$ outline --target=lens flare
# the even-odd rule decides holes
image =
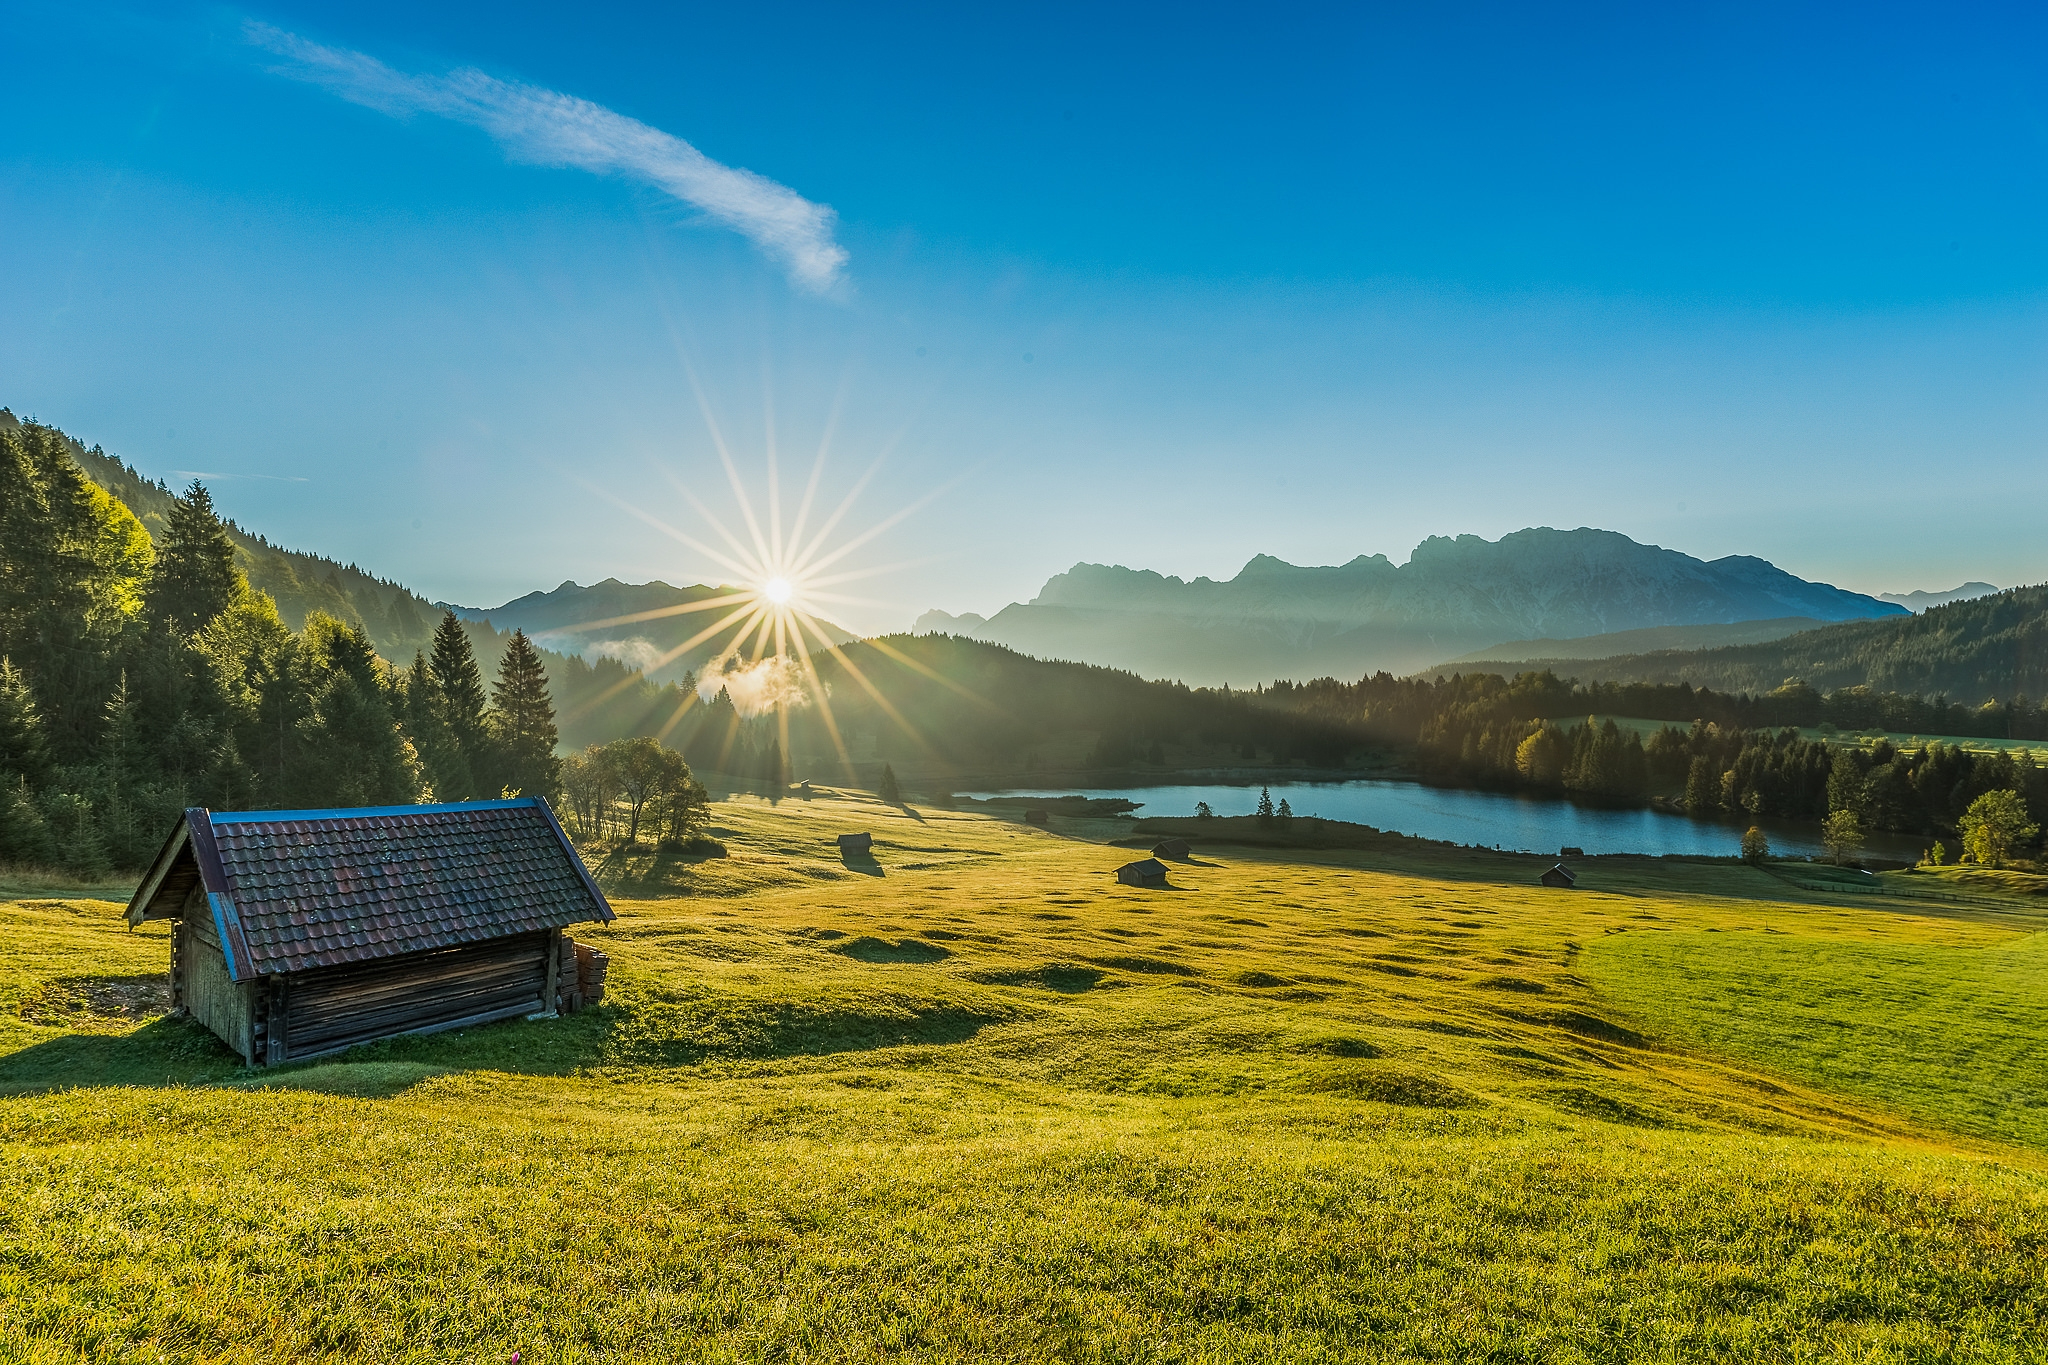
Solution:
[[[696,511],[712,534],[712,543],[690,535],[648,510],[645,495],[629,498],[581,480],[585,488],[734,576],[720,590],[706,599],[580,624],[585,631],[696,613],[718,613],[707,625],[671,647],[635,661],[641,668],[582,701],[573,714],[584,714],[671,662],[707,646],[712,655],[694,666],[698,681],[653,736],[664,741],[691,708],[727,692],[735,703],[729,749],[743,717],[736,682],[755,708],[772,715],[782,754],[789,755],[791,708],[812,710],[850,783],[856,778],[853,760],[833,714],[829,689],[817,666],[817,656],[831,656],[847,679],[860,688],[912,741],[925,748],[923,736],[842,648],[848,634],[814,613],[839,605],[893,605],[844,594],[845,585],[909,567],[909,562],[848,568],[849,558],[942,495],[950,485],[931,488],[910,503],[850,534],[840,528],[890,452],[887,446],[828,515],[816,503],[832,434],[829,424],[793,517],[786,520],[772,428],[764,452],[767,506],[758,509],[700,388],[698,395],[712,443],[736,504],[737,517],[716,515],[673,470],[660,470],[683,501]],[[868,641],[878,653],[984,705],[981,699],[882,641]]]

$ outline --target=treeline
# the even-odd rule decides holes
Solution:
[[[1411,746],[1419,772],[1437,782],[1576,795],[1629,802],[1670,795],[1698,817],[1823,819],[1839,811],[1851,811],[1863,827],[1905,833],[1953,833],[1979,797],[1994,790],[2019,793],[2036,823],[2048,822],[2048,774],[2026,753],[1972,753],[1940,742],[1901,749],[1884,740],[1871,747],[1803,739],[1793,725],[1865,729],[1904,718],[1898,728],[1934,731],[1957,718],[1946,702],[1850,689],[1826,696],[1799,682],[1760,696],[1718,693],[1681,684],[1576,684],[1544,671],[1515,675],[1456,675],[1434,679],[1395,679],[1383,673],[1351,685],[1328,679],[1300,685],[1280,683],[1260,694],[1269,704],[1339,723],[1349,721],[1384,742]],[[1999,707],[2000,724],[2025,732],[2040,713],[2023,697]],[[1599,714],[1669,722],[1645,739]]]
[[[1777,817],[1820,821],[1838,812],[1851,812],[1861,828],[1911,834],[1954,833],[1981,796],[2005,790],[2019,794],[2036,824],[2048,818],[2048,774],[2027,751],[1969,752],[1958,746],[1937,743],[1901,749],[1883,739],[1871,747],[1804,740],[1792,731],[1727,731],[1702,721],[1687,729],[1664,727],[1645,746],[1654,779],[1665,786],[1681,786],[1687,810],[1698,817]]]
[[[1878,691],[1860,684],[1824,693],[1802,680],[1789,681],[1764,692],[1723,692],[1685,682],[1584,682],[1560,678],[1555,671],[1531,669],[1508,678],[1495,674],[1455,674],[1397,679],[1383,672],[1351,684],[1327,678],[1305,683],[1278,682],[1260,695],[1279,708],[1340,722],[1351,719],[1387,736],[1415,738],[1433,717],[1533,720],[1604,714],[1684,724],[1703,719],[1727,729],[1833,728],[1843,731],[1881,730],[1920,735],[2025,740],[2048,739],[2048,700],[2037,705],[2025,693],[1970,706],[1937,696]]]
[[[269,596],[251,589],[206,489],[196,482],[174,502],[157,545],[128,508],[82,474],[54,433],[33,426],[0,431],[0,862],[54,866],[85,876],[144,864],[184,806],[291,808],[388,804],[498,796],[508,789],[554,795],[560,782],[553,705],[542,660],[521,634],[511,636],[488,689],[459,622],[444,616],[428,654],[397,670],[378,657],[364,629],[315,612],[298,632],[285,626]]]

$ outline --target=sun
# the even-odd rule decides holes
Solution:
[[[900,563],[848,568],[844,561],[940,496],[946,488],[934,488],[850,536],[838,530],[888,454],[886,448],[827,516],[817,500],[830,442],[828,430],[792,518],[785,520],[780,476],[772,439],[764,453],[767,505],[758,509],[700,391],[712,442],[736,503],[737,517],[716,515],[673,471],[662,471],[685,502],[697,512],[720,544],[705,543],[650,512],[641,498],[630,498],[581,480],[588,490],[732,574],[711,597],[579,624],[586,631],[687,614],[717,613],[709,624],[582,701],[577,713],[588,711],[683,655],[724,637],[695,669],[700,685],[687,691],[653,737],[664,740],[692,707],[712,700],[726,674],[772,666],[785,672],[797,693],[793,702],[787,689],[771,704],[781,752],[790,753],[790,706],[813,707],[851,783],[855,775],[853,758],[833,716],[828,686],[818,672],[815,655],[827,655],[918,744],[925,742],[842,648],[846,634],[814,613],[837,604],[893,605],[844,594],[843,586],[909,566]],[[971,697],[962,687],[876,638],[865,643],[901,665]],[[729,747],[744,717],[736,707],[726,741]]]

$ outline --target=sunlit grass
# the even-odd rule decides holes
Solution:
[[[1764,942],[1763,922],[1809,942],[1962,953],[2003,951],[2023,939],[2002,925],[1822,903],[1748,867],[1596,859],[1575,893],[1533,886],[1537,860],[1439,849],[1199,850],[1164,892],[1117,887],[1109,872],[1133,853],[966,814],[892,808],[836,792],[807,802],[721,802],[714,818],[726,856],[623,869],[636,885],[685,895],[619,899],[607,1005],[578,1017],[391,1042],[306,1068],[248,1073],[190,1024],[116,1022],[73,991],[70,1015],[0,1010],[0,1207],[0,1357],[55,1359],[864,1359],[2024,1359],[2048,1324],[2048,1185],[2030,1148],[1980,1148],[1902,1110],[1795,1078],[1796,1056],[1717,1060],[1608,993],[1610,944]],[[110,902],[7,905],[0,1001],[45,1000],[52,984],[160,970],[163,938],[119,931]],[[2024,1018],[1988,1013],[1950,1022],[2004,1047]],[[872,861],[841,859],[833,835],[874,832]]]

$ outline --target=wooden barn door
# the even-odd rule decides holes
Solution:
[[[283,1009],[282,1059],[298,1059],[400,1034],[465,1026],[540,1012],[551,1007],[547,986],[551,933],[539,932],[433,951],[309,971],[290,978]]]

